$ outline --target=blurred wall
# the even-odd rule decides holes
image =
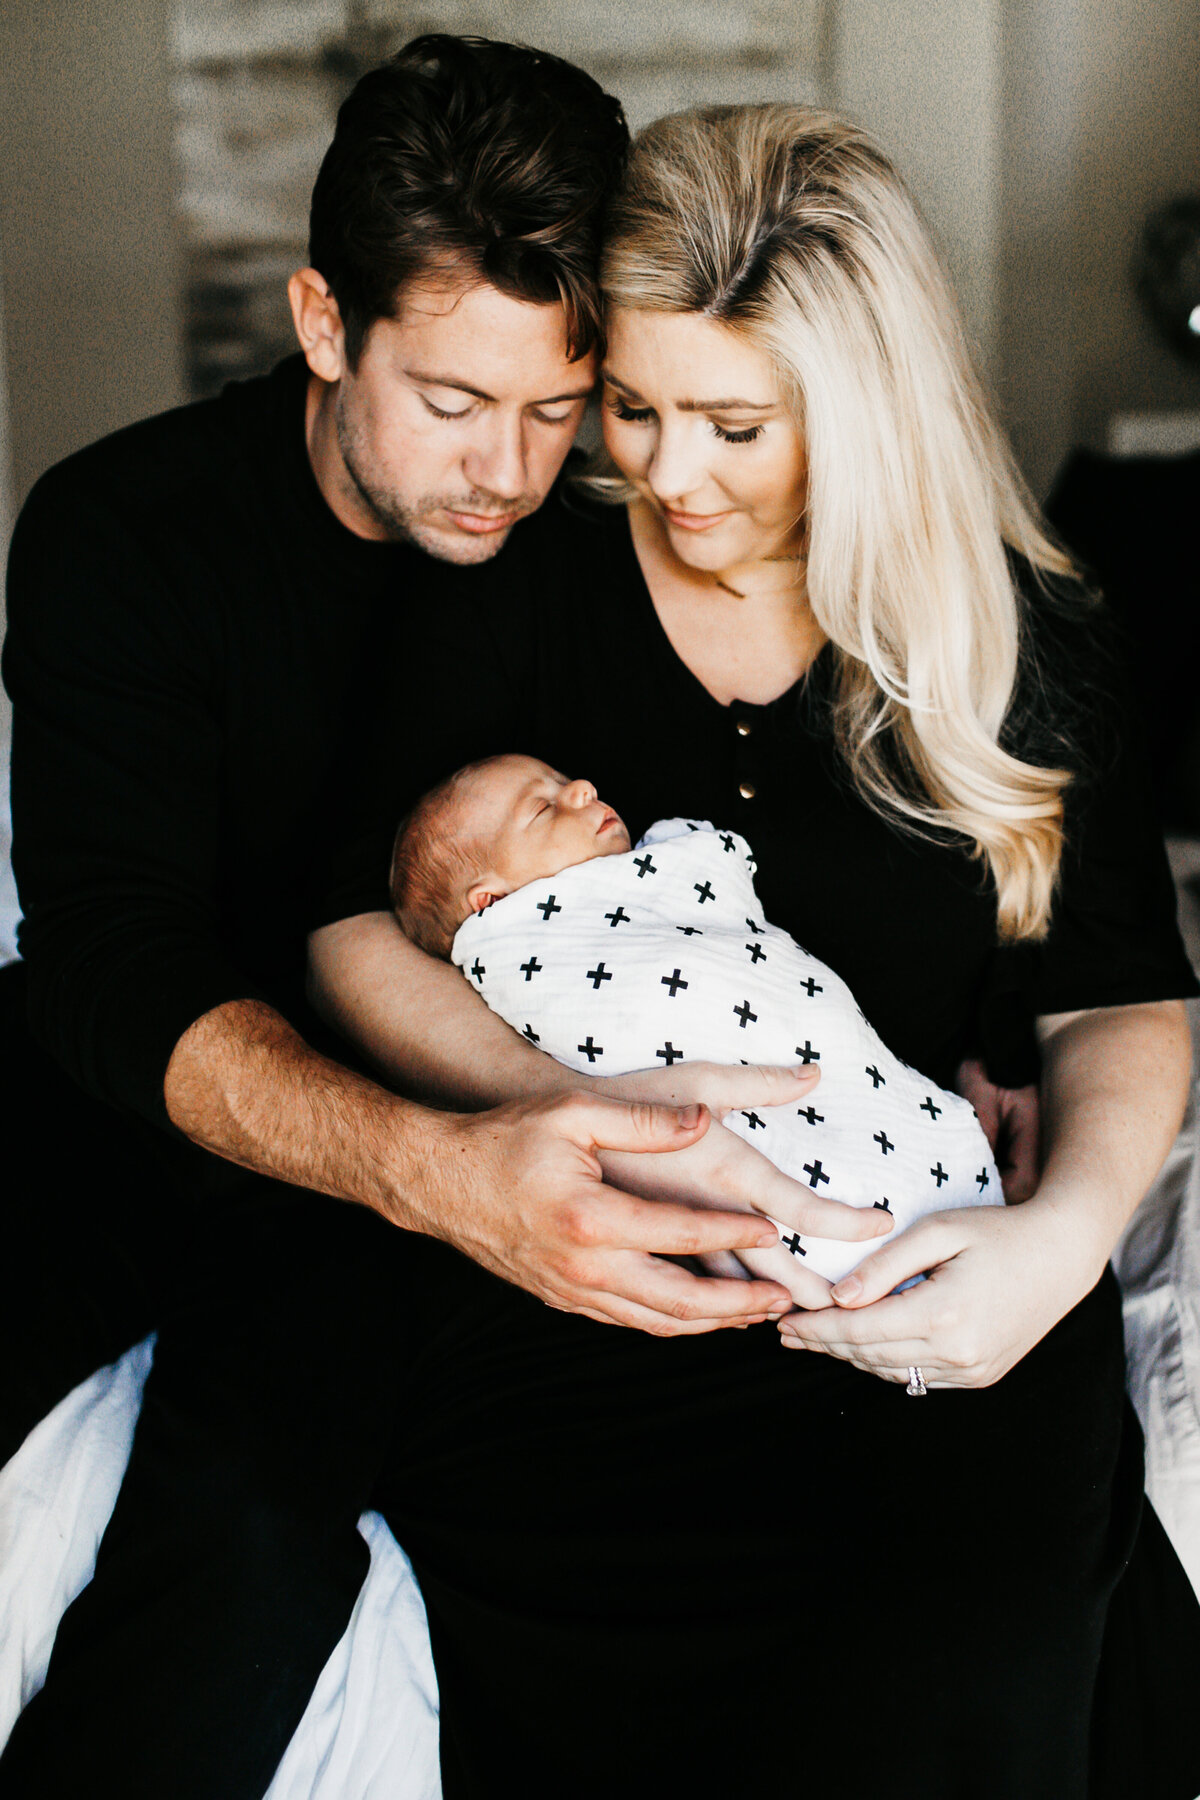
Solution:
[[[18,503],[39,471],[86,441],[180,399],[180,340],[167,79],[167,7],[164,0],[5,0],[0,19],[0,237],[2,241],[12,481]]]

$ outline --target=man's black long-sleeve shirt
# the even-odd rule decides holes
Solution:
[[[363,541],[341,525],[321,498],[303,443],[306,367],[296,356],[266,378],[229,387],[219,399],[181,408],[102,440],[50,471],[32,491],[12,539],[4,675],[14,703],[13,795],[15,866],[24,917],[19,943],[28,965],[31,1028],[62,1067],[99,1098],[164,1125],[163,1076],[177,1040],[207,1010],[234,999],[264,997],[307,1030],[301,989],[310,879],[349,799],[354,773],[342,754],[370,686],[382,622],[405,606],[436,606],[442,581],[503,582],[520,544],[481,569],[453,570],[410,547]],[[536,518],[514,535],[537,533]]]

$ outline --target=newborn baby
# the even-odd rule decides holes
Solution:
[[[695,820],[659,821],[633,850],[623,822],[586,781],[571,781],[529,756],[504,755],[469,766],[426,794],[398,829],[390,888],[398,922],[413,943],[456,964],[494,1010],[540,1048],[574,1069],[609,1075],[683,1061],[820,1063],[821,1081],[807,1104],[731,1114],[725,1124],[766,1153],[785,1174],[832,1199],[888,1211],[901,1229],[926,1213],[1002,1201],[999,1177],[981,1128],[968,1102],[931,1084],[885,1048],[837,974],[763,919],[753,885],[754,862],[742,838]],[[796,1259],[836,1283],[868,1253],[873,1245],[805,1236],[780,1226],[780,1249],[743,1253],[743,1262],[793,1290]]]

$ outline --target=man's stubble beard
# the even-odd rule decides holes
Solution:
[[[339,452],[348,475],[361,500],[392,542],[411,544],[436,559],[462,566],[477,565],[493,558],[507,541],[512,529],[478,538],[451,528],[440,530],[425,522],[431,515],[449,508],[458,512],[483,514],[498,511],[494,497],[478,491],[466,497],[424,496],[409,507],[374,477],[361,438],[348,419],[340,394],[335,409],[335,426]],[[514,523],[536,510],[541,501],[522,496],[519,501],[506,503],[502,511],[519,513]]]

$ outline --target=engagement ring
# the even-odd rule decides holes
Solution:
[[[909,1381],[905,1391],[909,1396],[924,1396],[929,1392],[921,1368],[916,1366],[910,1366],[908,1370]]]

